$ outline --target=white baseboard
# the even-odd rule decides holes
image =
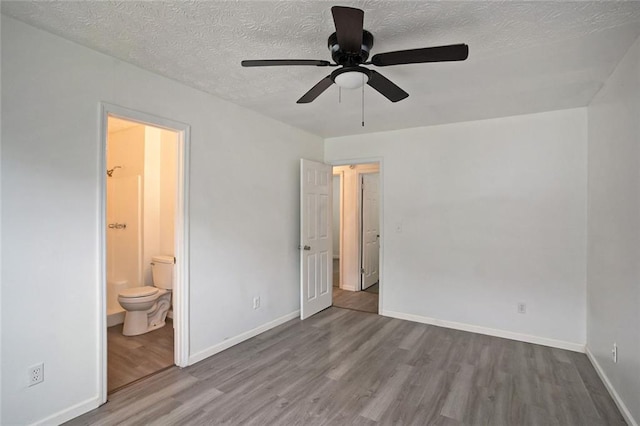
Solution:
[[[300,310],[295,311],[241,334],[227,339],[222,342],[190,356],[188,361],[188,365],[191,365],[227,349],[266,331],[300,316]]]
[[[562,341],[548,338],[519,333],[503,330],[468,324],[444,320],[397,312],[386,310],[382,310],[380,315],[427,324],[453,329],[471,332],[530,343],[584,353],[586,345],[578,343]]]
[[[627,423],[631,426],[638,426],[638,424],[633,417],[623,401],[611,383],[609,379],[593,354],[586,346],[586,354],[591,363],[614,401],[621,412]]]
[[[96,396],[65,409],[33,423],[32,426],[49,425],[55,424],[58,425],[68,421],[88,412],[100,406],[100,398]]]
[[[359,291],[358,287],[355,285],[351,285],[343,283],[341,283],[340,288],[344,290],[353,291]]]

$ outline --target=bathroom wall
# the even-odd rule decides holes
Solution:
[[[155,255],[174,255],[174,228],[176,187],[177,133],[172,131],[145,125],[144,144],[145,150],[144,165],[144,250],[142,266],[143,270],[143,285],[153,285],[150,262]]]
[[[151,256],[158,254],[160,242],[159,204],[160,192],[160,169],[159,167],[161,154],[160,137],[160,129],[155,127],[145,126],[144,143],[145,150],[144,165],[144,243],[142,269],[143,277],[141,285],[152,285],[151,265]]]
[[[111,124],[118,121],[110,117],[108,127],[109,130],[107,144],[107,170],[117,166],[122,168],[114,170],[112,177],[123,177],[144,174],[144,164],[145,148],[144,144],[145,134],[145,126],[141,124],[135,124],[130,127],[120,130],[111,131],[111,128],[116,127]]]
[[[161,152],[160,159],[160,186],[159,213],[160,217],[159,221],[160,227],[159,231],[160,237],[159,254],[173,255],[175,244],[175,222],[176,200],[177,170],[177,133],[167,130],[162,129],[160,135]]]

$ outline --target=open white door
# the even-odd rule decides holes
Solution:
[[[301,159],[301,233],[300,252],[301,274],[301,319],[305,319],[332,305],[332,276],[333,272],[332,251],[332,166],[321,163]]]
[[[362,278],[362,291],[379,281],[379,237],[380,233],[379,228],[379,173],[363,174],[361,183],[362,187],[362,231],[361,235],[362,239],[362,264],[361,268]]]

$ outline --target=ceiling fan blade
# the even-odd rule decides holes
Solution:
[[[360,53],[362,48],[363,28],[363,22],[364,12],[359,9],[339,6],[335,6],[331,8],[336,30],[336,35],[338,43],[341,49],[348,53]]]
[[[331,76],[327,76],[319,82],[314,86],[297,101],[297,103],[309,103],[316,99],[316,98],[332,85],[333,83]]]
[[[243,60],[240,64],[244,67],[278,66],[302,65],[313,66],[329,66],[331,62],[322,60],[309,60],[287,59],[279,59],[275,60]]]
[[[453,45],[405,50],[377,54],[372,57],[371,63],[377,66],[385,66],[405,64],[451,61],[461,61],[467,59],[469,50],[467,44],[457,44]]]
[[[373,70],[370,70],[370,76],[367,84],[376,90],[391,101],[393,102],[397,102],[410,96],[402,89],[396,85],[388,79],[379,73]]]

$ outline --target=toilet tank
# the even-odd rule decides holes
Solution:
[[[162,289],[173,290],[173,284],[174,256],[169,256],[160,255],[152,257],[152,277],[154,286]]]

